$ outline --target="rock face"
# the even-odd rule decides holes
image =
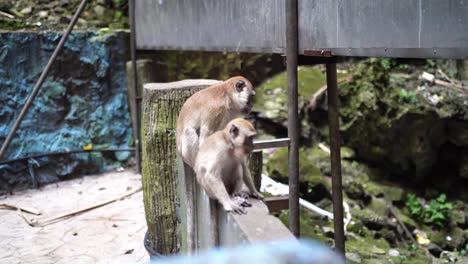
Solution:
[[[431,85],[418,80],[418,75],[428,68],[415,67],[413,74],[396,74],[387,68],[378,60],[365,60],[347,69],[348,74],[340,74],[339,79],[350,79],[340,84],[340,120],[342,144],[355,150],[354,158],[380,168],[383,176],[427,186],[445,192],[449,190],[456,195],[463,193],[463,188],[468,182],[468,97],[460,94],[457,90]],[[309,146],[315,143],[328,141],[327,113],[326,95],[312,109],[309,103],[315,92],[325,84],[325,76],[319,67],[300,66],[298,70],[299,108],[299,116],[301,124],[301,146]],[[265,82],[259,87],[254,110],[257,114],[258,128],[264,132],[279,137],[287,136],[287,94],[286,75],[282,73]]]
[[[463,191],[456,187],[466,185],[466,164],[468,128],[468,98],[451,89],[427,85],[418,81],[417,76],[410,76],[405,79],[393,76],[379,63],[371,60],[359,64],[353,71],[353,80],[340,86],[340,97],[341,107],[340,111],[342,139],[346,145],[356,150],[356,156],[361,160],[376,165],[396,177],[419,184],[431,185],[444,192],[458,190]],[[435,103],[428,100],[434,96],[442,99]]]
[[[468,238],[466,206],[467,194],[465,189],[468,172],[466,140],[468,131],[468,98],[453,89],[439,87],[417,80],[422,71],[430,71],[427,66],[415,65],[407,66],[406,71],[399,69],[388,69],[381,60],[371,59],[361,61],[345,68],[348,73],[340,79],[348,80],[340,84],[340,120],[342,140],[342,167],[344,199],[349,206],[353,221],[347,226],[346,239],[347,258],[350,263],[431,263],[431,256],[427,256],[425,245],[434,257],[446,260],[445,250],[464,252]],[[320,100],[313,110],[308,103],[317,88],[324,84],[324,79],[313,76],[324,76],[319,67],[301,67],[299,73],[299,94],[301,126],[301,145],[299,157],[300,197],[313,203],[325,210],[332,211],[330,180],[330,159],[326,147],[328,139],[326,96]],[[258,124],[262,130],[276,137],[283,136],[286,120],[286,79],[284,74],[279,74],[263,84],[255,109],[258,113]],[[301,236],[313,238],[333,246],[331,223],[322,216],[301,209]],[[278,181],[288,182],[287,169],[288,157],[286,148],[270,152],[266,158],[265,169],[267,174]],[[413,215],[409,198],[411,193],[417,193],[426,218],[422,221]],[[443,192],[450,198],[434,204],[435,198]],[[277,215],[287,223],[287,213],[282,212]],[[449,263],[462,263],[459,253],[458,260]],[[413,244],[412,237],[419,244]]]
[[[127,104],[125,63],[126,59],[127,34],[123,32],[115,32],[110,34],[88,32],[71,34],[61,53],[53,65],[48,77],[24,119],[3,160],[8,160],[35,154],[69,150],[79,150],[89,144],[93,144],[93,148],[128,147],[132,144],[131,126]],[[0,33],[0,105],[0,142],[3,142],[15,119],[25,102],[60,38],[60,33],[50,32],[46,33]],[[10,163],[0,165],[0,190],[16,185],[29,183],[32,176],[39,183],[51,182],[64,177],[85,173],[96,173],[118,166],[130,157],[130,152],[103,153],[89,153],[46,157],[33,160]]]

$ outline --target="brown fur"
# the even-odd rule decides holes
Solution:
[[[185,136],[184,132],[186,128],[192,128],[196,129],[201,142],[208,136],[218,130],[222,130],[228,122],[234,118],[240,116],[251,109],[246,109],[246,106],[241,105],[234,95],[236,94],[236,83],[240,80],[244,81],[246,86],[253,88],[251,82],[241,76],[236,76],[218,84],[216,84],[193,94],[184,104],[179,114],[176,130],[177,130],[176,136],[177,150],[187,164],[193,167],[194,158],[196,154],[191,154],[189,158],[182,154],[182,142],[181,138]]]
[[[223,130],[218,131],[206,138],[203,144],[201,144],[194,168],[197,175],[197,179],[200,184],[206,191],[210,198],[218,200],[223,206],[226,211],[232,211],[235,213],[244,213],[242,206],[249,203],[245,200],[240,200],[231,197],[234,195],[238,195],[242,193],[252,196],[258,199],[263,199],[263,196],[256,190],[246,163],[246,159],[253,149],[253,138],[256,134],[256,131],[252,124],[244,119],[238,118],[229,122]]]

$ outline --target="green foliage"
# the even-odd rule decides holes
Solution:
[[[411,215],[414,216],[418,216],[422,215],[423,207],[422,208],[422,203],[418,200],[414,194],[409,194],[407,200],[406,205],[409,210]]]
[[[159,52],[154,59],[158,64],[162,66],[158,78],[162,81],[173,81],[185,79],[204,78],[223,80],[236,75],[242,75],[254,82],[259,81],[272,75],[282,70],[282,66],[279,62],[281,57],[268,54],[233,53],[223,52],[211,52],[189,51],[166,51],[164,52]],[[254,83],[256,86],[258,83]]]
[[[12,19],[0,17],[0,29],[5,30],[16,30],[28,28],[30,27],[21,21],[17,19]]]
[[[401,254],[403,255],[400,255],[397,257],[399,261],[400,264],[406,263],[406,262],[409,258],[405,255]]]
[[[449,213],[453,206],[450,202],[447,202],[445,194],[441,194],[438,198],[431,200],[427,206],[423,206],[422,202],[413,194],[409,194],[407,200],[406,205],[412,217],[419,221],[423,222],[427,224],[432,224],[442,228],[449,218]]]
[[[424,219],[426,222],[433,223],[440,227],[442,227],[444,222],[448,221],[449,215],[449,210],[453,209],[452,208],[452,204],[446,201],[446,196],[443,194],[436,199],[431,201],[429,205],[424,212]]]
[[[400,89],[398,94],[401,100],[406,103],[415,103],[418,101],[417,96],[418,95],[414,92],[405,90],[406,89]]]
[[[372,63],[380,63],[381,66],[386,70],[388,70],[394,67],[396,64],[395,60],[391,58],[372,58],[370,59]]]
[[[414,251],[418,248],[417,244],[413,243],[411,243],[407,245],[406,249],[409,251]]]
[[[459,256],[467,256],[468,254],[468,244],[464,244],[466,245],[461,249],[460,250],[456,249],[453,251]]]

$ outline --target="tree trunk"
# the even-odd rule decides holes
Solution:
[[[176,213],[179,209],[179,198],[178,194],[176,141],[175,132],[178,114],[185,100],[194,93],[218,82],[213,80],[187,80],[178,82],[145,84],[143,100],[142,133],[142,175],[144,202],[148,232],[148,244],[158,253],[164,255],[174,254],[179,252],[181,245],[180,217]]]

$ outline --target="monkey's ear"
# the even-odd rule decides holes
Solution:
[[[237,137],[239,130],[237,126],[233,124],[232,125],[229,131],[230,135],[234,138]]]
[[[236,90],[239,92],[241,92],[243,87],[244,87],[245,83],[243,80],[239,80],[237,81],[235,87],[236,85]]]

